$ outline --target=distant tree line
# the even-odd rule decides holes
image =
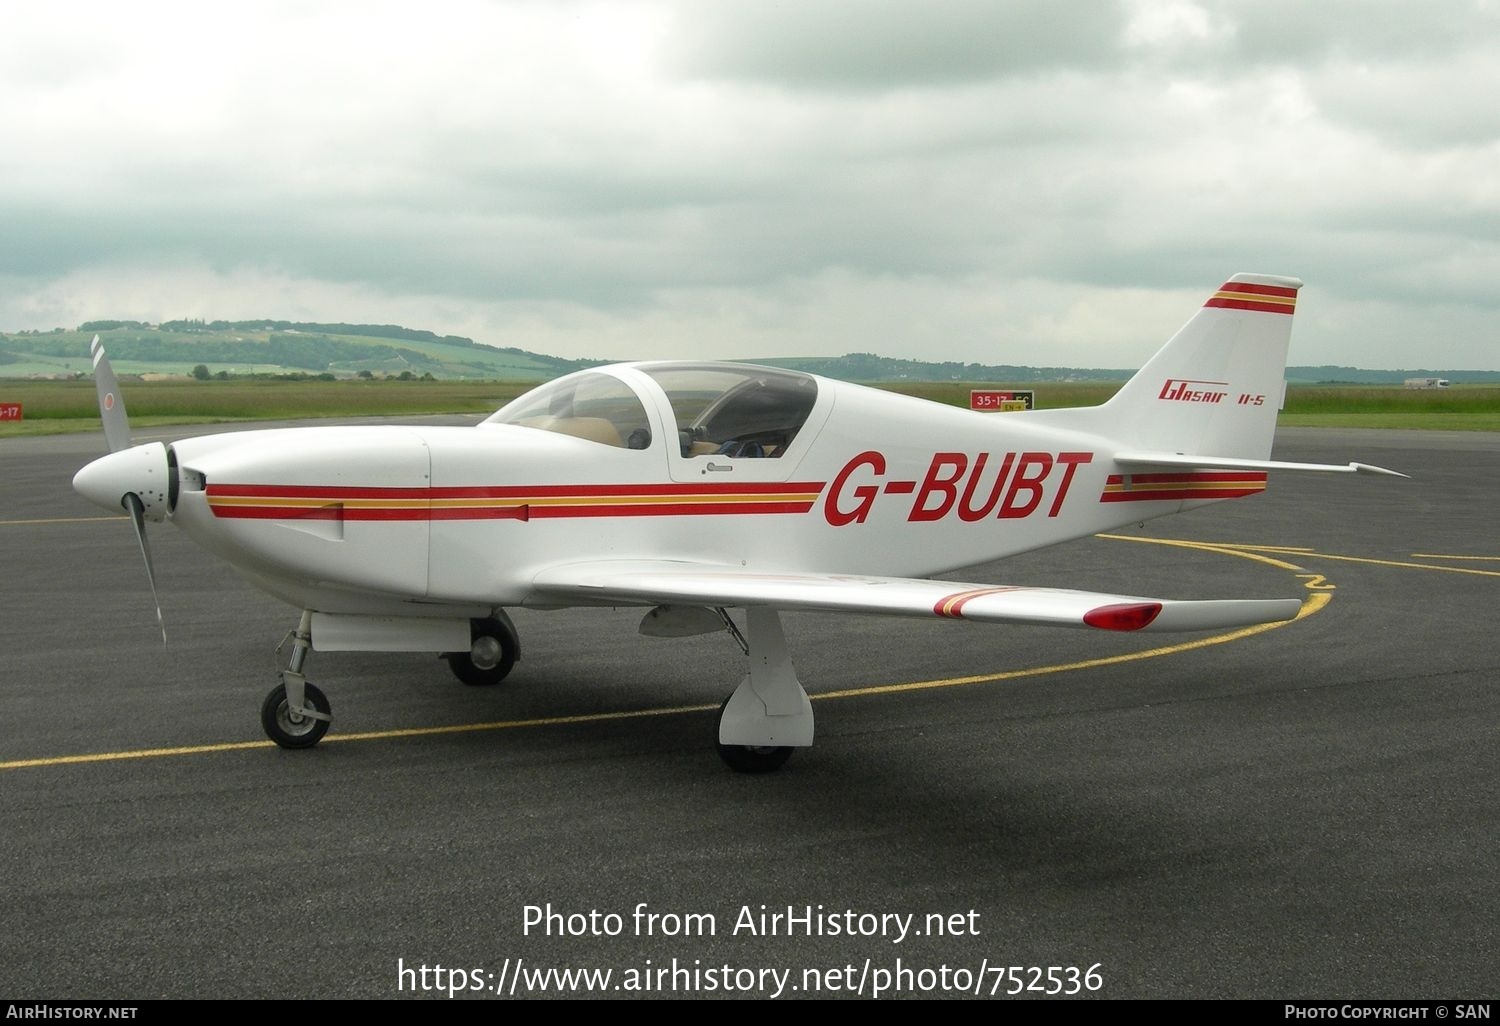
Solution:
[[[126,329],[150,329],[150,325],[144,322],[128,320],[99,320],[85,322],[79,326],[78,331],[83,332],[96,332]]]
[[[783,367],[845,380],[874,382],[908,380],[943,381],[994,381],[1017,382],[1066,380],[1086,376],[1098,380],[1122,380],[1129,377],[1134,371],[1097,369],[1082,371],[1068,368],[1003,365],[986,365],[953,361],[935,362],[884,357],[869,353],[850,353],[840,357],[819,358],[815,357],[754,361],[762,364]]]
[[[1479,384],[1500,382],[1500,371],[1431,370],[1427,369],[1393,370],[1369,370],[1343,366],[1321,365],[1317,366],[1296,366],[1287,368],[1286,376],[1289,380],[1322,384],[1400,384],[1410,377],[1439,377],[1451,379],[1455,383]]]
[[[547,377],[601,364],[605,361],[551,357],[512,347],[489,347],[465,338],[388,325],[251,320],[235,321],[182,319],[161,324],[158,329],[134,320],[94,320],[80,325],[80,333],[125,332],[108,339],[109,351],[114,360],[233,365],[272,365],[345,374],[383,364],[372,373],[435,372],[441,377],[473,372],[483,377],[494,373],[494,365],[479,357],[497,352],[515,355],[519,367]],[[1129,369],[1042,367],[896,359],[859,351],[836,357],[761,359],[751,361],[851,381],[959,381],[1020,383],[1077,380],[1124,380],[1135,372]],[[1372,370],[1328,365],[1287,367],[1286,376],[1292,382],[1398,384],[1413,376],[1444,377],[1459,385],[1500,383],[1500,372],[1441,369]],[[87,343],[60,328],[44,334],[33,330],[0,335],[0,365],[26,361],[25,354],[76,359],[87,354]],[[466,347],[465,359],[441,359],[399,346],[353,341],[328,335],[360,336]],[[269,332],[268,342],[221,337],[236,332]]]
[[[932,362],[882,357],[867,353],[852,353],[837,357],[816,357],[755,360],[751,362],[806,372],[843,380],[877,382],[905,380],[924,381],[960,381],[1017,383],[1077,380],[1124,381],[1136,372],[1132,369],[1037,367],[950,362]],[[1447,378],[1456,382],[1480,384],[1500,382],[1500,371],[1424,370],[1374,370],[1324,365],[1287,367],[1285,376],[1289,381],[1325,384],[1401,384],[1407,377],[1430,376]]]

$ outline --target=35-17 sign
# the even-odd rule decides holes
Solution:
[[[978,411],[1005,411],[1028,410],[1034,408],[1034,392],[1030,390],[970,390],[970,409]]]
[[[23,419],[23,408],[21,403],[0,403],[0,421],[18,421]]]

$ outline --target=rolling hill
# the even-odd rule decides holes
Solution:
[[[96,332],[103,339],[117,373],[188,375],[200,364],[212,375],[280,374],[297,373],[345,378],[361,376],[430,376],[437,379],[539,381],[601,362],[565,359],[478,344],[469,339],[387,325],[332,324],[260,320],[235,322],[176,321],[155,325],[116,321],[87,322],[74,331],[56,330],[46,333],[0,333],[0,377],[63,377],[90,372],[89,341]]]
[[[337,378],[372,377],[410,377],[455,380],[541,381],[606,361],[565,359],[392,325],[294,322],[269,320],[204,322],[193,320],[150,325],[131,321],[92,321],[70,331],[0,333],[0,378],[63,378],[89,374],[89,341],[96,332],[104,339],[113,365],[120,374],[189,376],[200,364],[212,376],[277,375],[295,374]],[[748,358],[744,361],[787,368],[844,380],[881,383],[906,381],[1031,383],[1035,382],[1124,381],[1133,369],[1043,367],[919,361],[852,352],[838,357]],[[1408,377],[1430,376],[1450,379],[1455,383],[1500,383],[1500,371],[1428,370],[1370,370],[1334,366],[1289,366],[1286,378],[1295,383],[1399,384]]]

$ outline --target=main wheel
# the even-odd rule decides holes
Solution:
[[[267,736],[282,748],[297,749],[312,747],[318,743],[328,730],[330,721],[292,712],[289,707],[286,688],[283,683],[272,690],[263,703],[261,713],[262,724]],[[305,703],[325,716],[331,712],[331,705],[322,691],[310,683],[304,683]]]
[[[513,668],[518,652],[518,638],[509,624],[496,619],[479,619],[472,621],[472,642],[470,651],[449,653],[445,655],[455,676],[467,686],[491,686],[503,680]]]
[[[789,746],[763,746],[727,745],[717,741],[716,732],[716,748],[721,759],[732,769],[740,773],[759,774],[773,772],[785,764],[795,750]],[[721,717],[730,700],[726,699],[719,709]]]

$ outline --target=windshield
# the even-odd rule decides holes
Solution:
[[[644,449],[651,445],[651,432],[645,409],[636,393],[619,379],[602,373],[586,372],[569,376],[539,387],[521,396],[489,417],[485,423],[517,425],[567,435],[621,448]]]

